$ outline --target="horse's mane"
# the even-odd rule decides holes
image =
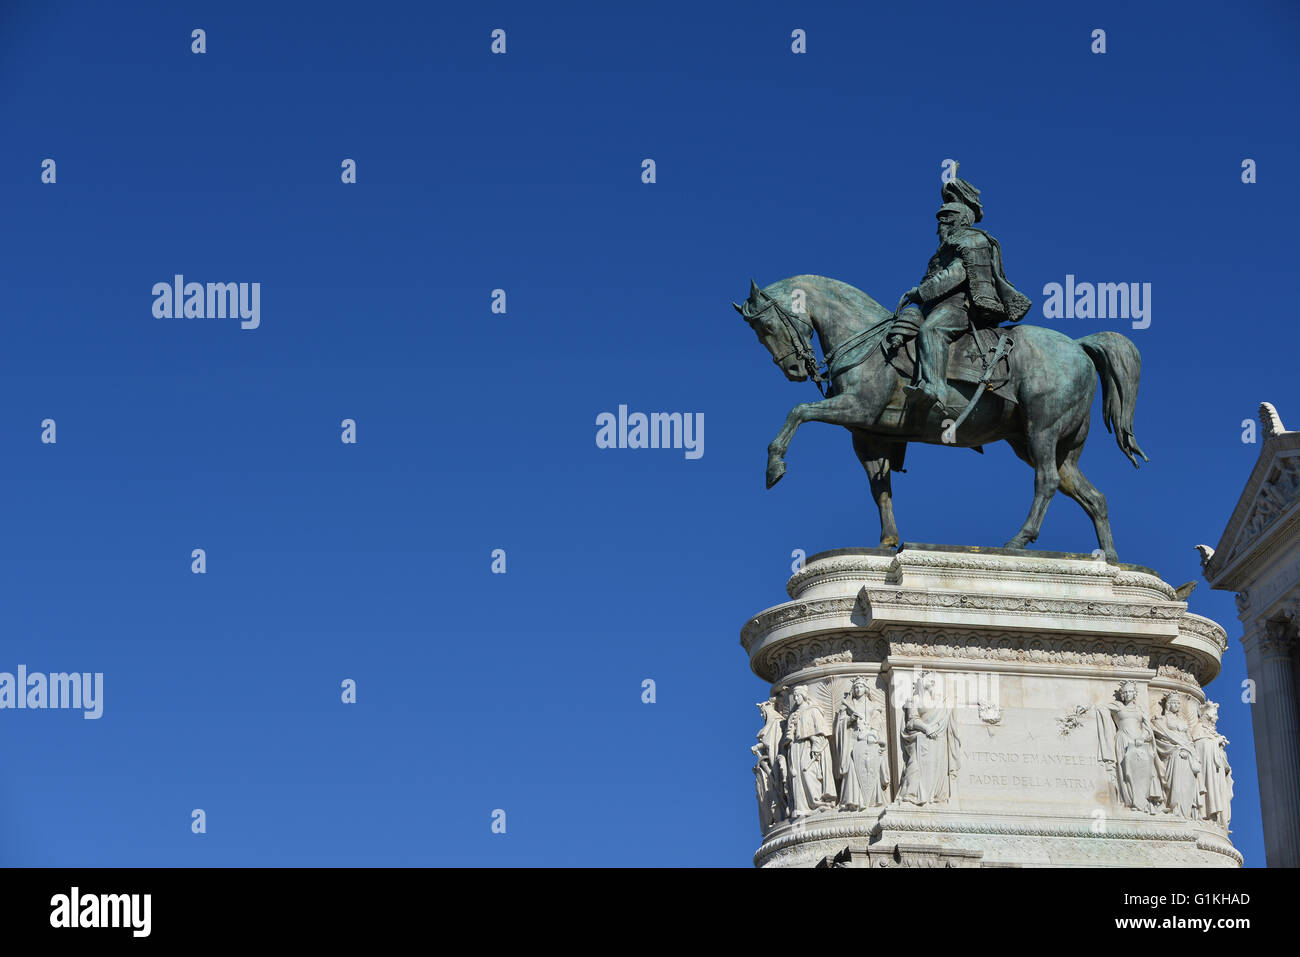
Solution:
[[[883,306],[867,294],[847,283],[821,275],[801,274],[773,283],[764,290],[770,295],[780,293],[787,302],[792,289],[801,288],[812,298],[819,300],[823,311],[831,314],[826,317],[837,319],[841,329],[860,329],[891,316],[891,310]]]

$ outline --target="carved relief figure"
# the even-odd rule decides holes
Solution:
[[[867,678],[857,677],[852,680],[851,690],[845,694],[834,724],[834,750],[836,778],[838,782],[840,807],[852,811],[883,805],[886,799],[888,780],[885,746],[872,722],[874,715]]]
[[[1164,698],[1163,713],[1152,722],[1160,781],[1164,789],[1169,812],[1182,818],[1195,818],[1200,788],[1199,780],[1203,769],[1190,733],[1190,724],[1183,710],[1185,696],[1177,692],[1171,692]]]
[[[1273,491],[1270,486],[1266,485],[1260,489],[1260,495],[1253,513],[1244,531],[1245,538],[1250,541],[1257,537],[1272,521],[1278,513],[1278,509],[1273,500]]]
[[[1280,515],[1292,505],[1300,492],[1300,468],[1296,467],[1299,460],[1292,458],[1281,462],[1274,473],[1261,485],[1254,509],[1242,531],[1242,540],[1237,549],[1255,539]]]
[[[1153,813],[1163,804],[1164,794],[1157,776],[1154,757],[1154,736],[1149,715],[1137,702],[1137,684],[1131,680],[1121,684],[1117,694],[1118,700],[1096,709],[1100,759],[1116,776],[1119,801],[1126,807]]]
[[[952,795],[952,784],[960,767],[960,741],[950,711],[936,691],[936,678],[933,672],[925,672],[914,684],[911,696],[903,707],[903,724],[901,739],[904,767],[898,800],[920,805],[947,801]]]
[[[834,806],[836,798],[829,739],[830,731],[827,720],[819,707],[810,701],[806,688],[798,687],[792,691],[792,708],[787,718],[785,735],[788,785],[787,800],[791,818],[797,819],[822,808]]]
[[[765,833],[787,816],[785,797],[786,783],[785,766],[786,760],[781,751],[782,729],[782,718],[773,700],[757,703],[764,720],[764,726],[757,734],[758,743],[750,748],[758,760],[754,770],[761,830]]]
[[[1202,767],[1198,807],[1198,816],[1227,828],[1230,820],[1230,805],[1234,788],[1231,768],[1227,760],[1226,749],[1229,740],[1217,731],[1218,704],[1207,700],[1200,710],[1199,717],[1191,736],[1196,746],[1196,753]]]

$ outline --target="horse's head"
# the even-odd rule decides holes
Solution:
[[[768,295],[751,278],[751,291],[744,305],[731,304],[747,322],[789,380],[799,382],[807,380],[811,371],[816,370],[816,360],[811,344],[812,326],[803,324],[775,299]]]

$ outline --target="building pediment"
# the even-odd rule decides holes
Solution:
[[[1239,590],[1247,585],[1260,561],[1279,554],[1292,542],[1300,538],[1300,431],[1286,431],[1272,405],[1261,405],[1260,416],[1263,432],[1259,457],[1216,548],[1204,567],[1205,576],[1213,587]]]

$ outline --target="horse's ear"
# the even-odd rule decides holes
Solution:
[[[742,307],[733,301],[732,304],[734,309],[740,314],[744,317],[744,311]]]
[[[751,286],[750,297],[754,299],[761,295],[761,291],[752,277],[751,278]]]

